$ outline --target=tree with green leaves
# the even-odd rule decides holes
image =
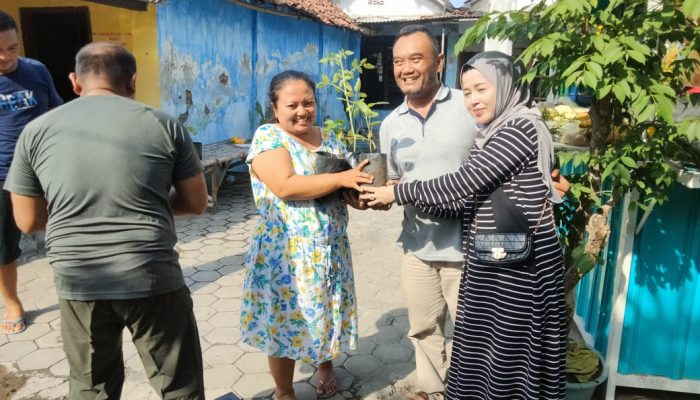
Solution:
[[[689,144],[700,139],[700,117],[689,117],[677,122],[673,115],[677,103],[695,101],[684,90],[690,76],[699,66],[698,55],[700,48],[700,0],[559,0],[554,2],[542,1],[527,9],[485,15],[462,35],[455,47],[455,53],[486,38],[517,41],[527,38],[530,44],[518,57],[529,70],[523,78],[527,85],[536,82],[539,93],[559,93],[572,85],[593,95],[589,112],[592,123],[590,145],[586,151],[558,151],[561,165],[568,164],[581,173],[569,175],[578,205],[563,215],[567,291],[571,290],[582,276],[592,268],[601,255],[609,233],[607,212],[627,194],[636,189],[640,196],[633,198],[632,206],[647,210],[654,204],[664,202],[677,176],[668,159],[689,159]]]

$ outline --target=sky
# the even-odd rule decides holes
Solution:
[[[461,7],[464,3],[464,0],[450,0],[453,6],[457,7]]]

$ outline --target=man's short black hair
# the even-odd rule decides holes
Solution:
[[[437,40],[433,34],[425,27],[421,25],[417,25],[408,25],[402,28],[397,34],[394,41],[394,46],[401,37],[408,36],[417,33],[424,33],[429,39],[434,52],[434,56],[438,56],[441,52],[440,47]]]
[[[0,32],[2,32],[12,30],[18,31],[18,28],[16,23],[14,19],[8,14],[2,11],[0,11]]]
[[[134,56],[125,48],[121,45],[109,42],[94,42],[86,45],[79,50],[76,56],[75,74],[79,76],[84,76],[92,74],[99,76],[107,80],[113,88],[122,90],[129,88],[133,77],[136,72],[136,62]]]

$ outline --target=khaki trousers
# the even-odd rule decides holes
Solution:
[[[445,327],[448,310],[453,322],[456,317],[457,301],[462,270],[462,262],[450,262],[422,261],[412,253],[406,251],[402,260],[402,284],[407,300],[408,317],[410,326],[408,336],[415,348],[416,370],[419,391],[424,391],[428,393],[439,393],[444,392],[444,384],[449,363],[451,348],[451,340],[447,340],[445,336]]]

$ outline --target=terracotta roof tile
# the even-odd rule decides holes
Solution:
[[[347,14],[330,0],[258,0],[258,1],[271,4],[288,7],[304,14],[325,24],[331,25],[355,31],[362,31],[362,28]]]

